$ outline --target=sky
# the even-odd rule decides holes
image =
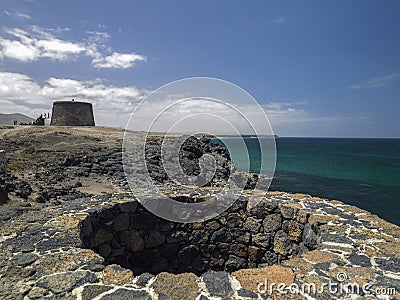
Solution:
[[[339,1],[239,1],[235,0],[169,1],[64,1],[36,0],[22,1],[0,0],[0,113],[21,113],[34,117],[51,110],[53,100],[76,99],[93,103],[96,125],[124,127],[135,108],[154,90],[173,81],[191,77],[211,77],[228,81],[247,91],[267,114],[275,134],[283,136],[347,137],[400,137],[400,2],[395,0],[373,1],[369,0]],[[187,104],[185,114],[191,114],[194,108]]]

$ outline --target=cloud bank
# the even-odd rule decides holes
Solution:
[[[45,58],[57,61],[63,61],[76,59],[81,55],[91,58],[91,63],[94,68],[119,68],[124,69],[133,67],[137,61],[145,61],[146,57],[142,55],[134,53],[121,53],[114,51],[104,43],[111,37],[107,32],[86,32],[87,36],[83,41],[70,41],[63,39],[57,38],[56,35],[64,31],[68,31],[69,29],[56,28],[54,29],[47,29],[36,26],[30,26],[29,29],[13,28],[3,28],[3,33],[0,37],[0,60],[9,59],[25,63],[35,61]]]
[[[120,87],[112,85],[101,79],[79,81],[74,79],[49,77],[42,85],[26,74],[7,72],[0,72],[0,105],[2,113],[22,113],[32,117],[36,117],[43,113],[51,111],[52,103],[57,100],[69,100],[73,99],[91,102],[93,106],[97,125],[104,126],[125,128],[128,120],[139,103],[151,92],[134,86],[126,86]],[[270,102],[262,106],[270,121],[276,133],[286,135],[295,134],[293,130],[302,126],[315,126],[316,122],[322,122],[326,123],[339,121],[334,117],[323,117],[314,115],[303,108],[307,102],[301,101],[299,102]],[[174,123],[178,116],[188,116],[192,114],[203,113],[226,115],[226,107],[219,105],[207,104],[197,101],[190,101],[171,109],[163,115],[163,121],[158,123],[155,130],[163,131],[168,129],[166,124]],[[178,95],[172,95],[162,103],[154,103],[139,117],[144,119],[154,116],[154,111],[160,105],[167,105],[182,97]],[[246,115],[251,116],[260,110],[255,106],[238,104],[238,109]],[[194,123],[184,129],[189,132],[197,130],[196,124]],[[215,127],[211,122],[210,128]],[[237,117],[232,116],[232,121]],[[138,131],[144,128],[137,128]]]

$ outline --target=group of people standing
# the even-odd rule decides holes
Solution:
[[[45,124],[45,119],[49,119],[50,117],[50,113],[43,113],[45,114],[41,114],[36,120],[32,122],[24,123],[23,122],[19,123],[19,125],[35,125],[44,126]],[[16,119],[14,122],[14,126],[18,125],[18,122]]]

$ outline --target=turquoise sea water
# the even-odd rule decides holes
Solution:
[[[400,139],[363,139],[319,138],[277,138],[276,142],[277,150],[277,161],[275,174],[270,189],[282,191],[307,193],[316,196],[332,199],[338,199],[346,203],[354,205],[367,210],[389,221],[400,225]],[[266,171],[260,168],[260,150],[258,140],[254,138],[244,138],[249,153],[250,161],[250,170],[255,172]],[[246,153],[241,153],[230,140],[230,147],[232,159],[238,168],[246,168],[245,157]]]

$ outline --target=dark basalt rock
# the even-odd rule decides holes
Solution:
[[[348,256],[349,261],[354,265],[357,265],[363,267],[371,267],[371,263],[370,258],[364,255],[361,255],[353,253]]]
[[[203,274],[203,280],[211,296],[214,296],[227,297],[234,292],[231,286],[229,278],[228,273],[224,272],[207,272]]]
[[[35,254],[31,253],[25,253],[21,254],[14,256],[12,261],[14,265],[19,266],[23,266],[23,267],[27,266],[31,264],[37,260],[39,256]]]
[[[95,274],[89,271],[76,271],[74,272],[67,272],[45,276],[38,281],[37,286],[42,287],[48,289],[55,294],[59,294],[63,292],[68,292],[73,290],[77,286],[79,286],[85,283],[93,283],[99,281]]]
[[[390,257],[387,259],[379,258],[375,259],[375,261],[382,270],[393,272],[400,272],[400,259],[395,257]]]
[[[238,295],[238,296],[246,298],[257,299],[258,299],[258,297],[257,293],[253,292],[254,291],[243,289],[241,289],[237,291]]]
[[[316,247],[317,243],[317,237],[314,231],[309,224],[306,224],[304,227],[302,239],[305,246],[310,249],[314,249]]]
[[[145,291],[141,290],[135,290],[123,288],[120,288],[116,290],[101,297],[100,300],[112,300],[116,299],[123,300],[133,300],[131,299],[140,300],[151,300],[151,296]]]
[[[189,135],[182,145],[179,152],[179,164],[185,174],[191,176],[196,176],[200,174],[199,158],[206,154],[210,154],[214,157],[216,164],[216,171],[211,181],[206,184],[207,186],[224,185],[229,177],[232,164],[227,150],[223,147],[219,145],[211,143],[210,139],[206,138],[199,138]],[[162,138],[152,138],[146,142],[145,156],[147,168],[152,179],[159,183],[166,183],[170,180],[162,165],[161,156],[161,145],[163,141]]]
[[[152,279],[154,276],[152,274],[148,273],[144,273],[142,274],[138,277],[136,281],[136,285],[141,286],[139,287],[143,287],[147,285],[151,278]]]
[[[113,288],[112,286],[100,285],[96,284],[98,285],[86,285],[83,287],[82,294],[82,300],[89,300],[93,299],[99,295],[112,289]]]
[[[263,221],[263,226],[264,232],[268,233],[270,232],[274,232],[280,229],[282,225],[282,218],[280,214],[270,214],[265,217]]]
[[[351,239],[345,236],[337,234],[321,234],[321,241],[324,242],[331,242],[347,244],[351,244],[353,243]],[[312,233],[310,232],[307,227],[307,232],[305,227],[304,231],[308,233]]]
[[[260,233],[252,236],[252,240],[255,245],[260,247],[263,249],[269,249],[271,245],[271,236],[267,234],[260,234]]]

